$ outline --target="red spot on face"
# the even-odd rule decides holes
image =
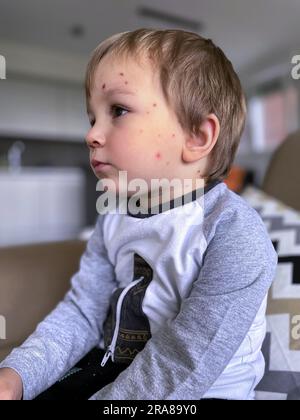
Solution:
[[[170,163],[170,161],[168,161],[166,165],[168,166]]]
[[[129,84],[128,83],[128,81],[125,81],[125,85]]]
[[[158,159],[161,159],[161,154],[158,152],[156,155],[157,160]]]
[[[173,132],[172,137],[175,138],[175,134]]]
[[[140,133],[143,133],[144,130],[142,129],[140,129]]]
[[[105,89],[106,85],[107,84],[103,84],[102,87],[102,89]]]

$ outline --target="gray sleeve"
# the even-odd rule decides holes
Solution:
[[[19,373],[23,382],[23,399],[31,399],[53,384],[57,380],[93,347],[98,344],[102,334],[102,328],[107,312],[112,291],[115,286],[114,270],[107,257],[102,234],[102,228],[103,216],[100,215],[93,234],[81,259],[79,271],[72,277],[71,282],[72,286],[62,302],[38,325],[34,333],[19,347],[13,350],[11,354],[1,363],[0,367],[10,367]]]
[[[228,211],[226,216],[209,233],[210,237],[208,246],[198,278],[194,283],[190,294],[182,303],[180,311],[175,319],[171,320],[149,340],[142,352],[138,354],[130,366],[119,375],[117,379],[94,395],[91,399],[109,400],[122,399],[147,399],[152,400],[199,399],[206,393],[223,371],[238,349],[246,335],[273,280],[277,264],[277,255],[261,220],[253,209],[242,211]]]

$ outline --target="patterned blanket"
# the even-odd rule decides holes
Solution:
[[[266,373],[257,388],[256,399],[265,399],[300,400],[300,213],[288,207],[254,187],[247,187],[241,195],[248,203],[258,211],[266,226],[274,246],[278,254],[278,266],[276,276],[272,287],[270,291],[267,312],[267,333],[263,348],[266,364]]]

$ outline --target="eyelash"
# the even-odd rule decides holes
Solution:
[[[115,109],[120,109],[127,112],[129,111],[122,106],[116,105],[112,105],[110,109],[110,111],[117,110]],[[94,119],[90,121],[90,125],[93,126],[95,124],[95,120]],[[120,118],[122,116],[116,116],[118,117],[114,117],[116,118]]]

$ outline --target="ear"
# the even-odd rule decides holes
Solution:
[[[184,162],[193,162],[201,159],[207,156],[211,151],[215,145],[220,133],[220,125],[219,120],[215,114],[209,114],[201,124],[198,136],[193,134],[186,138],[182,153],[182,158]]]

